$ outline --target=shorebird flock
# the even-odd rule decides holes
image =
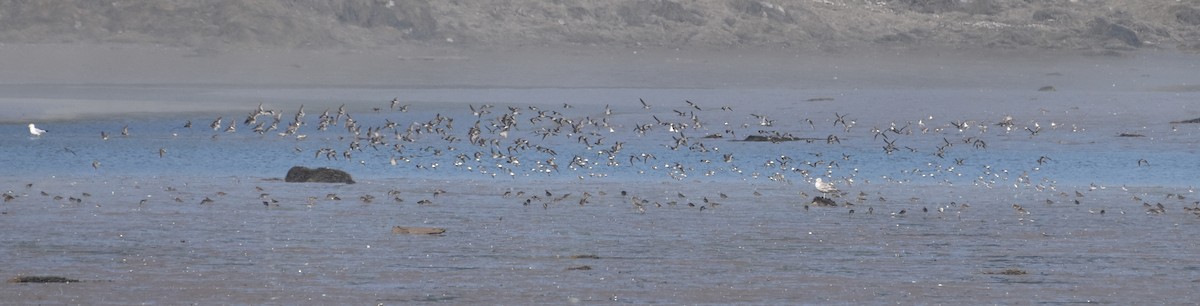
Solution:
[[[1056,132],[1082,132],[1077,125],[1054,122],[1023,121],[1006,114],[994,121],[983,119],[939,119],[931,116],[864,127],[852,114],[836,112],[823,117],[806,118],[776,113],[737,113],[732,105],[710,106],[688,100],[673,102],[630,101],[629,105],[577,106],[571,104],[507,106],[464,104],[460,114],[424,111],[395,97],[365,111],[371,123],[360,122],[345,104],[310,115],[302,104],[294,111],[268,109],[261,102],[240,121],[216,115],[206,126],[215,141],[223,134],[253,133],[280,141],[294,142],[293,154],[325,162],[351,166],[392,167],[415,170],[416,178],[431,175],[430,171],[455,171],[499,179],[553,177],[581,180],[619,175],[642,175],[680,181],[693,177],[729,176],[769,180],[793,186],[798,203],[826,207],[852,207],[866,203],[887,201],[886,197],[861,186],[873,183],[905,184],[917,179],[948,186],[965,182],[988,189],[1007,187],[1062,194],[1053,178],[1030,175],[1056,160],[1044,155],[1028,161],[1027,168],[999,169],[980,156],[996,138],[1033,138]],[[681,193],[673,200],[633,196],[622,192],[636,210],[645,211],[646,207],[681,204],[703,210],[720,206],[715,200],[728,197],[723,193],[690,198]],[[520,191],[503,195],[521,197],[520,204],[548,206],[569,200],[584,206],[594,199],[592,194],[545,192]],[[891,174],[865,178],[854,165],[887,165],[879,159],[898,158],[923,160],[923,166],[897,170]],[[842,150],[844,141],[854,142],[856,148],[876,147],[875,152]],[[1147,213],[1158,214],[1167,210],[1162,206],[1144,202]],[[439,190],[415,203],[430,204],[445,191]],[[186,130],[207,130],[189,120],[179,125]],[[170,147],[156,147],[157,158],[168,158]],[[47,133],[30,123],[29,132],[37,138]],[[1130,161],[1130,166],[1149,166],[1148,160]],[[119,135],[130,138],[130,126],[124,125]],[[1021,215],[1029,211],[1016,202],[1012,206]],[[397,191],[388,195],[396,202],[404,202]],[[264,196],[263,205],[278,204],[277,200]],[[371,194],[358,198],[367,204],[376,198]],[[1188,208],[1200,216],[1200,202]],[[107,131],[98,132],[102,140],[110,139]],[[94,160],[91,167],[100,169],[102,161]],[[214,198],[205,197],[201,204],[214,203]],[[946,205],[933,209],[939,213],[952,206]],[[819,98],[808,102],[825,102],[833,99]],[[809,200],[809,191],[822,196]],[[309,197],[309,206],[322,197]],[[423,118],[414,118],[418,114],[432,114]],[[905,215],[906,209],[891,214]]]

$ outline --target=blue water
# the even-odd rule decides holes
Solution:
[[[269,109],[284,113],[280,128],[260,135],[241,123],[258,104],[248,103],[244,112],[224,112],[93,117],[67,121],[39,122],[39,127],[51,131],[44,137],[30,137],[23,122],[0,125],[7,171],[31,176],[218,176],[278,177],[293,165],[343,168],[361,178],[428,177],[461,178],[568,179],[580,176],[626,180],[698,179],[716,181],[763,180],[777,174],[794,181],[818,176],[865,181],[900,179],[920,184],[965,183],[1006,180],[1022,173],[1065,184],[1189,186],[1193,169],[1200,164],[1194,144],[1199,125],[1173,125],[1166,122],[1191,118],[1170,115],[1190,113],[1190,95],[1147,92],[1061,93],[942,91],[856,92],[838,95],[833,101],[804,101],[810,97],[832,97],[824,93],[795,90],[581,89],[466,89],[457,96],[447,89],[411,90],[362,89],[367,93],[378,93],[373,102],[352,99],[345,107],[362,130],[357,136],[346,131],[345,120],[318,132],[319,116],[331,103],[310,104],[298,133],[307,139],[279,135],[302,104],[289,99],[308,90],[266,89],[256,94]],[[590,123],[574,134],[569,127],[544,139],[538,132],[558,128],[551,117],[532,125],[529,120],[537,114],[530,106],[575,122],[607,120],[608,126]],[[413,134],[412,142],[396,139],[414,124],[427,123],[439,115],[453,120],[452,126],[438,126],[444,133]],[[783,133],[819,140],[775,143],[734,142],[761,131]],[[488,130],[511,105],[520,111],[507,138]],[[481,138],[497,141],[484,146],[466,143],[468,130],[477,120],[483,125]],[[390,96],[420,97],[436,101],[402,101],[410,105],[408,113],[389,109]],[[383,126],[392,121],[396,127],[380,131],[383,143],[368,145],[366,130]],[[475,118],[468,106],[493,105],[489,114]],[[653,119],[688,125],[673,133]],[[750,114],[766,114],[775,124],[765,127]],[[316,155],[322,148],[337,150],[337,160]],[[607,152],[618,141],[625,146],[609,162]],[[508,151],[517,139],[528,140],[528,149]],[[630,163],[629,157],[651,154],[659,159]],[[1006,116],[1014,117],[1011,130],[995,125]],[[853,124],[848,130],[834,115],[843,113]],[[671,149],[679,137],[688,137],[688,147]],[[224,118],[219,132],[208,127],[218,117]],[[949,123],[953,121],[972,124],[962,132]],[[636,125],[651,124],[649,132],[636,133]],[[639,97],[655,106],[650,110],[642,110]],[[1145,103],[1150,108],[1130,108],[1123,103]],[[358,98],[352,89],[338,89],[338,93]],[[885,153],[886,139],[893,141],[895,151]],[[560,166],[557,171],[546,171],[550,159]],[[904,128],[904,134],[871,131]],[[1118,103],[1100,104],[1091,101],[1102,97]],[[1138,133],[1147,137],[1116,137],[1122,133]],[[703,110],[692,109],[684,100],[695,101]],[[349,149],[356,136],[361,142],[358,150]],[[826,143],[829,135],[838,136],[840,143]],[[553,148],[556,156],[532,148]],[[224,132],[231,123],[236,123],[236,133]],[[709,134],[722,134],[722,139],[703,139]],[[604,105],[609,105],[613,114],[604,116]],[[580,143],[582,136],[593,143],[590,147]],[[1036,136],[1025,130],[1042,127]],[[986,148],[975,146],[975,140],[986,142]],[[587,162],[573,166],[575,156]],[[733,154],[732,162],[723,161],[726,154]],[[516,103],[525,94],[529,103]],[[128,125],[130,136],[119,134]],[[694,127],[693,113],[702,125]],[[258,118],[270,124],[270,115]],[[942,156],[934,155],[946,143]],[[494,150],[505,153],[493,159]],[[579,105],[564,109],[563,103]]]

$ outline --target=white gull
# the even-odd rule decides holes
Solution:
[[[35,124],[31,123],[27,126],[29,127],[29,131],[31,135],[39,137],[48,131],[41,129],[40,129],[35,126]]]

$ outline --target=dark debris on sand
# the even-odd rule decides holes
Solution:
[[[58,276],[18,276],[8,280],[9,283],[67,283],[80,282],[80,280],[74,279]]]
[[[1173,121],[1169,123],[1176,124],[1183,124],[1200,123],[1200,118],[1196,118],[1194,119],[1179,121]]]
[[[826,140],[823,138],[808,138],[788,136],[760,135],[750,135],[741,141],[748,142],[777,142],[800,141],[806,141],[811,142],[821,140]]]
[[[1013,268],[1014,269],[1007,269],[1000,271],[987,271],[983,272],[984,274],[997,275],[1023,275],[1028,274],[1027,271],[1022,270]]]
[[[441,235],[445,233],[446,229],[442,228],[428,227],[414,227],[394,226],[392,230],[392,234],[403,234],[426,235]]]

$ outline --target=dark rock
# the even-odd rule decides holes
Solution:
[[[1135,133],[1121,133],[1117,136],[1122,137],[1145,137],[1144,135]]]
[[[583,7],[577,6],[572,6],[567,9],[569,15],[574,19],[579,20],[588,17],[593,17],[597,16],[591,12],[587,9]]]
[[[1180,121],[1173,121],[1169,123],[1176,124],[1185,123],[1189,124],[1194,123],[1200,123],[1200,118],[1197,118],[1188,120]]]
[[[1035,21],[1041,22],[1048,21],[1055,21],[1056,19],[1051,11],[1047,10],[1038,10],[1033,13],[1032,18]]]
[[[1101,17],[1097,17],[1096,19],[1089,23],[1089,33],[1096,36],[1102,40],[1113,39],[1120,41],[1132,47],[1141,47],[1143,44],[1136,33],[1127,27],[1117,24],[1112,23]]]
[[[838,207],[837,203],[833,200],[822,196],[817,196],[812,199],[811,204],[820,207]]]
[[[1073,19],[1070,12],[1061,9],[1049,8],[1035,11],[1032,15],[1032,19],[1035,21],[1045,23],[1054,23],[1065,24],[1069,22]]]
[[[285,182],[307,182],[330,183],[339,183],[354,184],[352,177],[345,171],[323,167],[314,169],[300,166],[295,166],[289,170],[285,178]]]
[[[1195,8],[1183,5],[1177,5],[1169,9],[1169,10],[1178,22],[1187,25],[1200,25],[1200,9]]]

